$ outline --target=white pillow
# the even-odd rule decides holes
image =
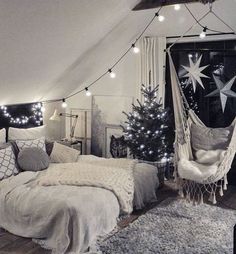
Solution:
[[[51,160],[51,162],[56,163],[66,163],[77,162],[78,158],[80,154],[80,151],[77,150],[67,146],[60,144],[56,142],[54,142],[53,148],[52,152],[50,156]]]
[[[8,133],[8,140],[12,140],[10,141],[17,140],[30,140],[37,139],[43,137],[45,137],[46,131],[45,125],[43,125],[43,126],[31,128],[24,129],[18,128],[14,128],[10,127]]]
[[[5,129],[0,129],[0,144],[6,143],[6,129],[4,128]]]
[[[219,163],[223,158],[225,155],[226,151],[221,149],[218,149],[214,150],[207,150],[209,151],[204,150],[200,150],[196,151],[195,156],[196,156],[196,160],[198,163],[210,165]]]
[[[46,152],[45,139],[45,137],[41,137],[41,138],[30,140],[17,140],[15,141],[17,146],[19,150],[21,150],[25,148],[29,148],[33,147],[40,148],[44,151]]]
[[[13,175],[15,175],[19,173],[19,172],[16,166],[16,159],[13,151],[11,146],[8,147],[0,150],[0,180],[5,179]]]

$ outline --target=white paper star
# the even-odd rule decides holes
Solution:
[[[213,76],[215,83],[217,87],[217,89],[205,96],[208,97],[214,97],[219,95],[220,97],[222,109],[223,113],[224,112],[228,96],[229,97],[231,97],[236,98],[236,94],[235,92],[231,90],[232,85],[233,85],[236,78],[236,76],[234,76],[231,80],[224,84],[220,79],[213,74]]]
[[[188,86],[191,82],[193,86],[193,90],[195,93],[197,84],[198,82],[202,87],[204,90],[205,88],[202,82],[201,78],[210,78],[201,72],[203,71],[203,70],[209,66],[209,65],[204,66],[200,67],[200,63],[202,58],[202,55],[201,55],[195,64],[193,62],[190,56],[189,58],[190,66],[188,67],[182,65],[182,66],[188,73],[183,76],[184,77],[188,77],[188,83],[187,81]]]

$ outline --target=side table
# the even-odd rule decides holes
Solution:
[[[77,150],[81,152],[79,153],[82,154],[82,141],[80,140],[75,140],[71,141],[66,139],[58,141],[57,142],[59,143],[72,148]]]

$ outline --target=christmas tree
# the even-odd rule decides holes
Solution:
[[[132,104],[133,109],[133,113],[128,113],[123,112],[127,117],[126,126],[123,126],[123,129],[125,137],[130,153],[133,157],[141,160],[152,161],[168,160],[170,156],[170,145],[171,141],[170,128],[169,126],[170,122],[170,118],[169,109],[163,109],[161,101],[157,102],[156,94],[158,90],[158,86],[153,89],[150,87],[152,86],[146,87],[142,85],[141,91],[144,98],[144,103],[142,103],[137,99],[138,105]]]

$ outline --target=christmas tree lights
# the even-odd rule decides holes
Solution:
[[[161,101],[157,102],[156,95],[159,87],[155,87],[153,90],[150,86],[145,88],[144,84],[141,89],[142,94],[144,97],[144,102],[143,104],[137,99],[138,105],[132,104],[133,108],[133,113],[127,113],[123,112],[127,117],[126,126],[123,126],[124,133],[126,142],[131,154],[135,158],[148,161],[158,161],[164,158],[164,159],[168,160],[169,158],[170,151],[169,147],[171,143],[170,138],[170,122],[169,109],[163,109]]]

